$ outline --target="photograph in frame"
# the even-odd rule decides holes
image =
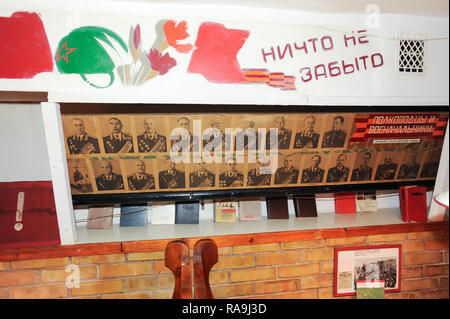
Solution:
[[[380,245],[378,246],[365,246],[353,247],[335,248],[334,273],[334,296],[347,296],[356,294],[357,282],[361,280],[372,281],[384,280],[385,284],[385,292],[395,292],[401,290],[401,267],[402,249],[401,245]]]

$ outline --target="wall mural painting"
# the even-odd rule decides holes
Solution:
[[[107,88],[115,81],[114,70],[116,70],[122,84],[128,86],[139,86],[159,75],[164,75],[177,64],[176,60],[164,51],[170,46],[180,53],[189,53],[192,49],[192,44],[179,43],[188,37],[186,21],[177,22],[170,20],[161,20],[156,25],[157,38],[150,49],[146,51],[142,40],[140,24],[130,28],[129,36],[127,44],[116,32],[105,28],[93,26],[82,27],[74,30],[60,40],[58,45],[59,49],[56,53],[55,58],[58,69],[61,73],[72,74],[80,74],[83,80],[92,86],[98,88]],[[109,83],[102,86],[88,81],[86,74],[109,74]]]
[[[15,12],[9,17],[0,17],[0,78],[15,79],[29,79],[42,72],[51,72],[53,69],[52,55],[44,26],[40,17],[37,13],[23,12]]]
[[[250,34],[250,31],[226,28],[223,24],[208,22],[202,23],[199,28],[195,45],[185,42],[189,36],[187,21],[160,20],[155,24],[156,38],[148,51],[144,49],[141,25],[131,26],[127,43],[115,32],[106,28],[94,26],[86,26],[74,30],[60,40],[55,57],[56,64],[60,73],[69,74],[79,74],[85,82],[96,88],[105,88],[111,86],[115,79],[115,74],[119,76],[122,86],[139,86],[156,77],[166,74],[179,63],[166,50],[171,47],[181,54],[188,54],[192,52],[187,72],[200,74],[208,81],[214,83],[235,83],[264,84],[284,90],[296,90],[295,77],[279,72],[272,72],[264,68],[241,68],[237,56]],[[109,76],[109,80],[104,86],[88,80],[86,74],[105,74]]]

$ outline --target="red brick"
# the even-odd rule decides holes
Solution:
[[[449,266],[448,264],[446,265],[435,265],[425,266],[425,276],[427,277],[432,276],[436,276],[449,275]]]
[[[127,279],[125,283],[127,292],[137,291],[148,290],[152,290],[156,288],[156,278],[154,277],[139,277],[137,278],[131,278]]]
[[[62,298],[67,297],[67,287],[64,285],[43,285],[39,286],[15,287],[9,289],[9,298],[14,299],[51,299]]]
[[[406,279],[407,278],[419,278],[423,277],[423,266],[418,266],[416,267],[404,267],[402,270],[402,275],[401,273],[402,278]]]
[[[404,259],[404,264],[405,266],[412,265],[429,264],[436,263],[440,263],[442,260],[442,253],[440,252],[426,252],[424,253],[413,253],[405,254]]]
[[[123,280],[104,280],[102,281],[80,282],[80,288],[71,288],[71,296],[82,296],[102,294],[109,293],[113,293],[122,292],[124,287],[123,284]]]
[[[44,268],[59,267],[68,265],[69,264],[69,260],[68,256],[63,258],[56,258],[44,259],[30,260],[26,260],[12,261],[11,264],[12,269],[23,269]]]
[[[152,262],[137,262],[135,263],[111,264],[105,264],[99,266],[99,278],[106,278],[123,277],[132,276],[145,275],[152,274]]]
[[[218,261],[213,267],[212,269],[215,270],[227,269],[244,268],[254,267],[255,265],[254,256],[252,255],[247,255],[243,256],[219,256]]]
[[[216,286],[212,286],[211,288],[214,298],[222,298],[239,296],[252,295],[253,293],[253,284],[249,283],[245,283],[247,284],[233,284]]]
[[[304,261],[313,261],[332,260],[334,257],[334,249],[332,248],[324,248],[322,249],[317,249],[303,250],[302,253],[301,260]]]
[[[256,260],[256,266],[260,266],[279,265],[296,263],[300,262],[300,252],[298,251],[294,251],[292,252],[281,252],[265,254],[258,254],[255,256]]]
[[[327,239],[326,241],[326,245],[329,246],[335,246],[354,245],[366,245],[367,241],[367,240],[366,236],[360,236],[358,237],[351,237],[339,238]]]
[[[289,242],[285,242],[281,243],[281,249],[284,250],[290,250],[316,248],[320,248],[324,246],[324,240],[320,239],[316,240],[309,240],[303,241]]]
[[[39,279],[38,274],[38,272],[33,270],[28,270],[30,271],[21,271],[1,272],[0,275],[0,287],[7,287],[23,285],[37,283]]]
[[[301,289],[320,288],[329,287],[333,286],[333,276],[331,275],[319,275],[315,276],[311,276],[303,277],[301,279]]]
[[[230,272],[232,282],[242,282],[249,281],[266,280],[275,279],[276,275],[276,268],[272,267],[270,268],[257,268],[241,270],[234,270]]]
[[[297,277],[309,275],[318,274],[320,273],[320,263],[316,262],[317,263],[309,263],[297,265],[287,266],[279,266],[278,269],[278,275],[280,278],[293,277]]]
[[[299,290],[300,285],[300,281],[298,279],[295,279],[291,280],[281,280],[275,281],[257,282],[255,285],[255,294],[264,294],[282,292],[286,292],[295,291]]]
[[[409,291],[426,289],[439,288],[439,280],[436,278],[425,278],[423,279],[412,279],[402,280],[402,288],[401,286],[402,291]]]
[[[419,240],[421,241],[408,241],[402,244],[402,251],[403,253],[416,252],[423,252],[424,250],[425,245],[423,240]]]
[[[447,239],[441,239],[439,240],[427,240],[426,243],[426,249],[427,251],[440,250],[449,250],[449,240]]]

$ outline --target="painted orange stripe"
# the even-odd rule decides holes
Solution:
[[[264,82],[269,82],[269,79],[267,78],[247,78],[247,81],[250,82],[261,82],[266,83]]]

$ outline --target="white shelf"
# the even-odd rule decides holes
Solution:
[[[136,227],[124,227],[114,224],[111,229],[87,229],[85,225],[77,225],[78,244],[92,243],[113,242],[166,239],[177,238],[204,237],[258,233],[273,232],[341,228],[367,226],[374,226],[396,224],[402,224],[401,213],[399,208],[389,208],[387,209],[382,209],[377,212],[350,214],[320,213],[317,217],[300,218],[290,215],[290,219],[280,220],[268,219],[264,215],[261,221],[241,221],[237,220],[236,223],[215,223],[212,219],[202,220],[201,218],[199,224],[191,225],[180,224],[164,225],[151,225]]]

